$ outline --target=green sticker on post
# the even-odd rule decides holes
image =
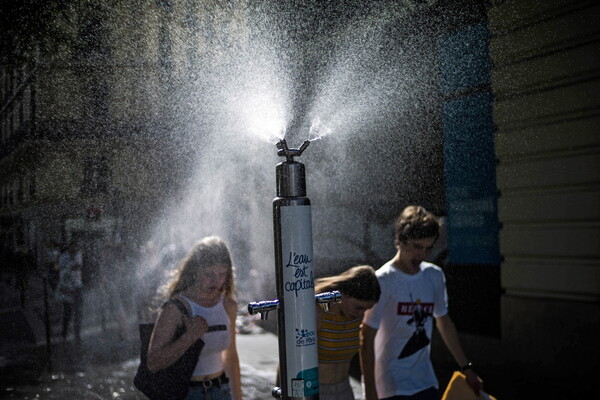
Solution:
[[[311,396],[315,395],[319,393],[318,368],[312,368],[307,370],[301,371],[298,374],[296,379],[304,381],[304,396]]]

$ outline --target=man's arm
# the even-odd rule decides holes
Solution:
[[[365,400],[377,400],[378,398],[375,383],[374,369],[375,363],[375,359],[374,342],[377,331],[378,330],[371,327],[363,322],[360,335],[360,361],[363,377]]]
[[[457,330],[452,320],[448,314],[436,319],[436,326],[445,344],[457,363],[461,367],[468,365],[468,360],[459,341]],[[466,376],[467,382],[475,392],[477,395],[483,387],[483,382],[475,372],[473,369],[469,368],[463,371]]]

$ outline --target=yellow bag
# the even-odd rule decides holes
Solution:
[[[455,371],[442,397],[442,400],[496,400],[496,398],[482,391],[478,397],[473,390],[466,381],[466,376],[462,373],[458,371]]]

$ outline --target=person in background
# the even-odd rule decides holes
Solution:
[[[319,369],[319,399],[324,400],[351,400],[355,399],[349,380],[350,362],[360,349],[359,334],[364,313],[378,301],[380,296],[380,288],[373,267],[366,265],[353,267],[338,275],[317,279],[315,285],[315,292],[320,293],[338,290],[341,294],[341,301],[330,304],[328,311],[317,305],[317,334]]]
[[[47,251],[47,257],[46,270],[48,282],[50,289],[54,292],[58,284],[60,267],[59,266],[59,260],[61,253],[61,248],[60,244],[56,241],[52,241]]]
[[[397,251],[394,257],[376,271],[381,289],[381,298],[373,308],[365,313],[361,335],[361,362],[364,374],[365,400],[383,399],[388,400],[439,400],[438,383],[430,358],[430,346],[434,321],[440,335],[459,367],[465,374],[469,385],[478,395],[483,384],[463,350],[454,324],[448,313],[447,295],[444,274],[441,268],[425,261],[439,234],[439,220],[422,206],[408,206],[402,211],[395,224],[395,246]]]
[[[118,336],[120,341],[128,340],[129,336],[128,325],[128,317],[131,307],[129,306],[133,284],[127,269],[128,265],[127,251],[125,245],[121,242],[108,241],[105,245],[101,253],[100,262],[100,267],[101,273],[99,277],[99,281],[105,301],[101,311],[102,315],[103,328],[105,328],[105,320],[112,319],[116,320],[118,327]]]
[[[72,316],[75,339],[79,344],[81,341],[81,330],[83,299],[82,293],[83,289],[82,272],[83,256],[76,241],[72,240],[69,244],[67,249],[61,255],[59,259],[59,278],[55,295],[57,300],[61,302],[63,306],[62,335],[63,340],[66,340],[69,326]]]
[[[29,284],[29,280],[32,273],[36,270],[37,266],[36,261],[32,254],[28,249],[23,240],[18,241],[16,249],[13,256],[13,267],[15,271],[16,285],[20,292],[20,301],[21,307],[25,307],[26,299],[27,295],[26,294]]]
[[[163,295],[160,299],[156,299],[158,291],[161,286],[161,278],[166,275],[166,271],[159,266],[159,251],[158,247],[154,241],[150,240],[139,247],[139,258],[135,272],[135,278],[138,283],[134,289],[135,300],[137,319],[142,322],[155,320],[157,308],[153,303],[157,300],[162,300]]]
[[[228,247],[222,239],[212,236],[201,239],[183,259],[173,280],[169,285],[167,295],[169,299],[176,297],[188,307],[190,317],[183,315],[176,305],[171,303],[165,305],[158,315],[149,346],[147,364],[150,371],[156,371],[171,365],[194,343],[201,338],[205,344],[199,358],[191,380],[187,400],[217,399],[222,400],[232,399],[241,400],[241,383],[239,359],[236,347],[235,326],[237,303],[233,296],[234,288],[233,265]],[[185,325],[185,332],[177,339],[172,341],[177,326],[182,323]],[[209,326],[225,325],[227,330],[208,331]]]
[[[136,278],[139,285],[136,285],[135,302],[139,321],[148,321],[156,319],[157,309],[166,294],[166,285],[172,278],[179,264],[186,254],[184,247],[180,242],[172,242],[162,247],[152,240],[150,240],[139,249],[141,257],[136,270]]]

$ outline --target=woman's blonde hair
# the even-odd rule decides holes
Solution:
[[[168,286],[167,297],[169,298],[181,292],[194,285],[196,281],[197,272],[214,265],[226,265],[228,269],[227,277],[221,291],[228,296],[232,296],[234,291],[233,266],[229,250],[225,242],[220,238],[216,236],[203,237],[198,241],[180,263],[174,278]]]
[[[374,268],[368,265],[359,265],[351,268],[338,275],[316,279],[315,292],[319,293],[336,290],[343,294],[361,301],[371,301],[378,302],[381,292]]]

